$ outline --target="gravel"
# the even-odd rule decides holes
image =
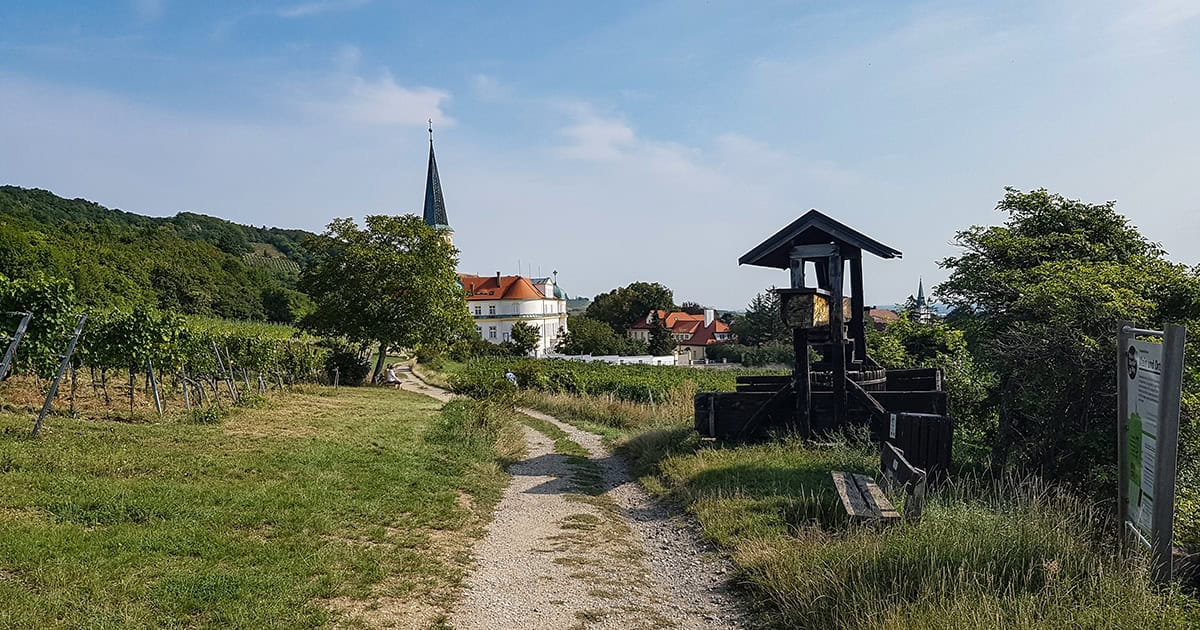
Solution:
[[[729,579],[734,573],[731,563],[700,536],[696,522],[678,509],[648,495],[631,476],[624,462],[604,448],[600,437],[536,411],[521,408],[520,412],[556,425],[589,452],[602,474],[601,495],[582,494],[573,481],[575,470],[569,457],[555,453],[552,439],[537,431],[526,427],[527,457],[509,468],[513,480],[506,489],[485,535],[473,549],[474,569],[467,579],[463,598],[450,617],[450,624],[459,629],[519,628],[525,630],[548,628],[674,628],[696,629],[749,627],[744,607],[732,591]],[[415,379],[407,379],[402,388],[447,400],[451,394]]]

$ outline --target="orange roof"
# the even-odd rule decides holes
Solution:
[[[704,326],[702,321],[690,338],[679,342],[680,345],[697,346],[702,346],[720,343],[722,342],[714,337],[718,333],[729,333],[730,329],[725,323],[719,320],[714,320],[711,326]]]
[[[537,290],[528,278],[520,276],[479,276],[467,274],[458,274],[460,282],[468,294],[466,300],[530,299],[545,299],[545,294]]]
[[[662,321],[664,326],[676,332],[690,332],[690,327],[686,330],[677,328],[681,323],[685,324],[698,322],[702,324],[704,319],[704,314],[698,314],[695,315],[680,311],[669,312],[662,310],[656,310],[654,313],[655,319]],[[647,323],[645,317],[631,324],[631,328],[636,329],[646,329],[652,327]]]

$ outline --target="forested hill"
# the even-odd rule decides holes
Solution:
[[[71,280],[82,303],[99,308],[117,308],[148,304],[189,313],[245,319],[293,320],[304,307],[305,297],[294,290],[296,276],[309,255],[303,241],[312,234],[299,230],[247,226],[189,211],[161,219],[108,208],[84,199],[66,199],[44,190],[0,185],[0,273],[15,278],[42,273]]]

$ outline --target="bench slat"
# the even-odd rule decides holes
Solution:
[[[879,518],[888,519],[897,519],[901,516],[895,509],[890,501],[874,481],[863,475],[853,475],[856,484],[865,500],[868,502],[873,512],[877,514]]]
[[[831,473],[835,487],[848,514],[853,517],[875,518],[878,513],[870,508],[855,483],[852,475],[844,472],[834,471]]]

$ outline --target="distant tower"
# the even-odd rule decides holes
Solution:
[[[424,206],[424,221],[436,230],[440,230],[448,243],[453,244],[453,230],[449,225],[433,147],[433,136],[432,123],[430,119],[429,126],[430,145]]]
[[[923,279],[919,279],[919,285],[917,294],[915,300],[914,316],[918,322],[929,323],[935,320],[935,313],[931,306],[926,301],[923,286]]]

